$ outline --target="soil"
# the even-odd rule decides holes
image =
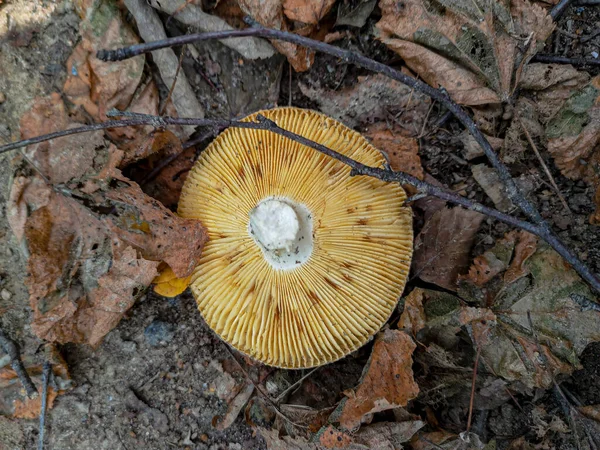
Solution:
[[[46,421],[47,449],[153,449],[176,448],[227,450],[266,448],[265,443],[247,423],[242,413],[231,427],[222,432],[213,426],[214,418],[226,414],[228,395],[223,386],[235,387],[241,380],[238,363],[245,367],[256,380],[269,376],[273,392],[281,391],[304,375],[304,371],[268,370],[251,366],[241,355],[233,354],[206,326],[188,292],[169,300],[148,292],[96,349],[81,345],[63,345],[60,350],[67,363],[76,387],[58,398]],[[56,4],[46,0],[18,0],[0,5],[0,139],[5,142],[19,139],[19,119],[37,97],[61,91],[65,76],[65,63],[78,39],[79,18],[69,2]],[[217,42],[195,47],[203,59],[184,58],[183,69],[209,116],[236,117],[275,104],[317,108],[298,88],[298,83],[318,80],[323,87],[335,90],[352,86],[363,71],[318,54],[313,69],[305,74],[290,74],[289,65],[280,57],[240,65],[233,52]],[[516,178],[526,177],[530,185],[529,197],[562,238],[596,273],[600,273],[600,227],[587,223],[593,208],[593,191],[587,184],[563,178],[547,154],[543,156],[571,211],[566,215],[558,198],[548,195],[547,181],[533,152],[509,168]],[[25,262],[6,221],[6,205],[15,167],[23,163],[16,153],[0,156],[0,327],[18,342],[24,354],[35,355],[42,343],[31,333],[28,295],[23,283],[26,272]],[[448,186],[462,185],[468,197],[493,206],[472,177],[470,166],[461,158],[460,125],[451,118],[420,138],[420,153],[425,170]],[[499,449],[507,448],[514,439],[523,435],[537,442],[531,431],[534,407],[543,407],[548,416],[565,419],[560,401],[550,392],[518,397],[493,409],[477,411],[472,423],[484,441],[495,438]],[[368,345],[343,360],[318,370],[293,396],[294,403],[320,408],[333,407],[343,396],[342,391],[357,384],[372,347]],[[560,382],[583,405],[600,404],[600,343],[589,345],[582,357],[583,369]],[[37,420],[4,420],[0,420],[0,449],[35,448],[39,429]],[[370,18],[366,26],[336,44],[360,51],[386,63],[398,64],[397,58],[371,36],[376,18]],[[433,404],[441,428],[459,432],[466,428],[467,406],[442,399],[413,406],[424,415]],[[598,31],[600,16],[599,8],[570,6],[556,26],[569,34],[579,27],[585,37]],[[583,45],[574,45],[573,38],[555,31],[547,54],[571,57],[589,56],[600,47],[600,34]],[[510,229],[506,226],[487,219],[477,238],[473,254],[479,254]],[[556,433],[551,440],[557,449],[577,449],[573,433]],[[435,123],[445,112],[433,107],[431,123]],[[589,69],[592,76],[600,72],[598,67]],[[171,25],[170,34],[182,33]]]

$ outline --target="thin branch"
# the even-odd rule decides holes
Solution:
[[[535,154],[542,167],[552,186],[564,207],[566,211],[571,212],[565,199],[561,193],[554,179],[541,155],[538,150],[529,132],[524,123],[518,115],[517,119],[523,130],[525,135],[528,142]]]
[[[290,393],[295,389],[297,388],[309,377],[317,370],[321,367],[316,367],[309,372],[293,384],[286,389],[275,399],[275,403],[278,404]]]
[[[433,88],[425,83],[384,64],[361,55],[355,52],[291,33],[272,29],[255,27],[242,30],[225,31],[185,35],[153,42],[146,43],[113,50],[98,50],[97,57],[102,61],[119,61],[164,48],[202,41],[218,39],[225,39],[237,37],[261,37],[286,41],[340,58],[347,64],[352,64],[389,77],[425,94],[442,104],[461,122],[482,148],[487,157],[498,172],[501,180],[506,187],[508,197],[534,222],[548,229],[548,225],[529,201],[523,196],[505,165],[501,161],[486,138],[466,111],[451,99],[445,90]]]
[[[481,343],[478,343],[477,348],[474,364],[473,372],[472,377],[472,383],[470,397],[468,417],[466,431],[469,432],[471,428],[473,410],[474,408],[474,401],[478,368],[481,352]]]
[[[565,57],[561,56],[547,55],[539,55],[539,54],[533,57],[532,62],[550,63],[563,64],[568,64],[581,67],[584,66],[600,66],[600,59],[576,58]]]
[[[44,445],[45,423],[46,413],[47,409],[48,391],[48,387],[51,376],[52,364],[48,361],[46,361],[43,366],[42,381],[42,394],[40,416],[39,427],[38,446],[38,450],[43,450]]]
[[[18,345],[12,340],[0,329],[0,346],[9,356],[11,360],[11,366],[25,389],[29,398],[36,398],[38,394],[37,390],[25,368],[21,359]]]
[[[507,196],[540,230],[544,235],[544,239],[575,268],[582,277],[600,293],[600,281],[557,236],[530,201],[525,197],[517,186],[508,169],[501,161],[489,142],[466,111],[451,99],[445,90],[433,88],[425,83],[388,66],[352,51],[343,49],[318,41],[291,33],[277,30],[256,27],[247,29],[186,35],[114,50],[100,50],[97,54],[98,58],[105,61],[116,61],[129,58],[163,48],[195,42],[217,39],[226,39],[236,37],[262,37],[289,42],[341,58],[346,64],[352,64],[383,75],[400,82],[425,94],[441,104],[461,122],[481,147],[492,165],[496,170],[506,189]]]
[[[550,15],[555,22],[564,12],[572,2],[572,0],[560,0],[552,9],[550,12]]]

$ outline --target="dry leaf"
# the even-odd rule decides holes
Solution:
[[[312,0],[308,1],[304,0],[283,0],[283,13],[289,20],[294,21],[301,22],[306,24],[317,25],[330,10],[334,4],[336,0]]]
[[[4,366],[0,366],[0,415],[18,418],[33,419],[38,417],[41,410],[41,395],[33,399],[28,398],[8,360],[1,363],[7,362]],[[48,409],[52,408],[55,398],[72,387],[72,381],[66,363],[57,350],[52,344],[45,348],[45,357],[52,365],[52,370],[58,391],[51,387],[48,388]],[[25,355],[22,359],[26,370],[31,377],[38,391],[41,392],[43,367],[35,360],[33,356]]]
[[[423,306],[423,302],[424,290],[420,288],[415,288],[404,300],[404,309],[402,313],[397,327],[406,331],[414,336],[425,326],[425,312]]]
[[[479,184],[486,194],[493,202],[496,208],[506,213],[515,208],[512,202],[508,197],[505,187],[496,170],[484,164],[479,164],[471,167],[472,174],[475,181]]]
[[[72,103],[83,107],[95,120],[105,120],[107,112],[113,108],[124,110],[128,107],[140,82],[144,66],[145,56],[139,56],[118,62],[103,62],[96,58],[96,52],[101,49],[125,47],[139,42],[137,36],[124,21],[117,5],[111,2],[94,2],[93,6],[79,5],[83,20],[80,25],[81,41],[74,50],[67,62],[67,80],[62,91]]]
[[[600,340],[600,312],[583,310],[578,301],[597,301],[587,286],[559,255],[544,244],[540,244],[536,247],[535,238],[524,232],[514,232],[489,251],[505,266],[507,259],[511,262],[507,269],[502,271],[479,287],[484,280],[479,277],[467,276],[468,281],[461,280],[459,292],[463,298],[475,303],[482,302],[490,306],[496,317],[495,323],[488,319],[489,336],[477,335],[473,327],[473,336],[477,344],[482,344],[482,360],[492,372],[510,381],[519,381],[529,387],[548,387],[558,374],[569,374],[580,367],[579,356],[589,343]],[[527,315],[529,311],[537,339],[532,334]]]
[[[353,438],[348,434],[344,432],[337,429],[330,424],[322,429],[317,433],[315,437],[318,441],[321,446],[327,449],[343,448],[347,448],[353,442]]]
[[[361,380],[352,397],[345,400],[334,414],[343,428],[349,430],[357,429],[366,415],[405,405],[418,394],[419,390],[413,379],[412,364],[412,354],[416,346],[412,340],[406,333],[396,330],[386,329],[378,334],[370,359],[365,367]],[[339,416],[335,413],[339,412]]]
[[[264,439],[268,450],[319,450],[319,446],[315,443],[309,443],[308,440],[301,437],[295,437],[287,436],[279,437],[279,431],[275,429],[271,430],[261,427],[257,427],[257,430]]]
[[[249,15],[264,27],[285,31],[290,31],[305,36],[316,38],[320,35],[323,37],[327,34],[324,26],[319,30],[313,25],[300,23],[298,27],[294,27],[294,23],[289,23],[284,14],[284,10],[282,0],[238,0],[239,5],[245,14]],[[302,72],[308,70],[311,66],[314,60],[314,52],[304,47],[294,44],[281,41],[273,40],[272,45],[281,53],[286,56],[293,68],[298,72]],[[307,7],[302,14],[309,14],[310,7]],[[325,0],[324,5],[329,1]]]
[[[419,148],[418,143],[416,139],[403,136],[398,133],[402,131],[397,127],[393,130],[384,122],[379,122],[369,127],[363,134],[370,140],[373,145],[385,154],[392,170],[405,172],[421,180],[424,178],[424,172],[418,152]],[[416,188],[407,185],[403,187],[411,193],[416,193]]]
[[[366,76],[360,76],[354,86],[337,91],[316,86],[309,86],[299,83],[299,87],[302,93],[318,104],[323,113],[340,121],[350,127],[371,123],[378,119],[386,120],[390,117],[402,130],[405,135],[419,135],[431,102],[429,98],[424,95],[414,91],[410,87],[380,74]]]
[[[600,76],[597,76],[586,86],[572,95],[550,121],[545,129],[548,139],[548,149],[554,158],[556,166],[560,169],[563,175],[576,180],[581,179],[592,185],[595,190],[596,211],[590,218],[590,224],[600,224]]]
[[[355,442],[363,445],[370,449],[380,449],[401,450],[404,448],[402,444],[409,441],[417,431],[427,424],[419,420],[413,420],[411,421],[405,421],[397,423],[391,422],[383,422],[372,424],[366,427],[361,428],[353,437]]]
[[[460,276],[458,280],[465,280],[478,287],[482,287],[500,273],[505,271],[508,268],[519,232],[512,231],[496,242],[495,246],[483,254],[475,258],[472,265],[469,270],[468,274]]]
[[[221,417],[216,416],[212,421],[213,427],[220,431],[223,431],[231,426],[254,392],[254,386],[252,383],[248,382],[237,395],[229,404],[225,416]]]
[[[457,290],[457,281],[459,274],[465,272],[469,265],[469,255],[477,232],[484,216],[476,212],[456,207],[451,209],[445,207],[435,213],[427,221],[415,241],[415,252],[413,258],[413,269],[415,274],[423,280],[453,291]]]
[[[407,65],[431,86],[443,86],[454,100],[461,104],[478,105],[507,102],[519,81],[522,69],[528,60],[538,52],[554,27],[552,19],[541,7],[526,0],[519,0],[511,3],[510,8],[500,1],[461,0],[441,5],[423,0],[407,0],[399,3],[393,0],[381,0],[382,19],[377,24],[383,42],[400,55]]]

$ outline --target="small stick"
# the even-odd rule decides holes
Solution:
[[[570,64],[576,66],[600,66],[600,59],[576,58],[565,57],[561,56],[545,55],[541,55],[537,54],[532,58],[532,62],[552,63],[563,64]]]
[[[39,427],[38,450],[43,450],[44,444],[45,420],[47,408],[48,390],[48,386],[51,375],[52,366],[49,361],[45,361],[43,366],[42,381],[42,394],[40,416]]]
[[[472,382],[470,399],[469,408],[468,418],[466,431],[469,432],[471,427],[472,417],[473,412],[475,391],[478,367],[481,351],[481,341],[477,345],[477,350],[475,358],[474,367],[472,377]]]
[[[555,22],[564,12],[572,2],[572,0],[560,0],[559,3],[554,6],[550,12],[550,15]]]
[[[170,100],[176,84],[182,65],[182,63],[186,47],[184,44],[181,48],[180,54],[176,71],[170,89],[162,107],[159,112],[159,116],[163,115]],[[169,19],[172,17],[174,16],[170,16]]]
[[[559,189],[545,162],[541,156],[528,130],[519,116],[517,116],[520,125],[523,130],[527,140],[529,144],[533,150],[549,180],[552,186],[564,207],[566,211],[570,211],[570,209]]]
[[[38,396],[37,390],[25,368],[21,359],[20,352],[18,345],[12,340],[0,329],[0,346],[9,356],[11,360],[11,366],[17,375],[21,383],[25,389],[28,397],[33,399]]]
[[[316,367],[293,384],[285,390],[275,399],[275,403],[278,404],[282,401],[285,396],[301,385],[301,384],[317,370],[320,368]]]

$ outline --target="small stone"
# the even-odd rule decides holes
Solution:
[[[7,301],[11,299],[12,295],[12,293],[6,289],[2,289],[2,290],[0,293],[2,300]]]
[[[168,323],[162,321],[156,320],[146,327],[144,332],[145,338],[148,344],[155,347],[161,345],[168,343],[173,339],[175,330],[174,326]]]
[[[135,352],[137,348],[137,344],[135,342],[131,341],[123,341],[122,346],[124,352],[131,353]]]
[[[2,92],[0,92],[0,104],[4,103],[6,101],[6,97],[4,93]]]

